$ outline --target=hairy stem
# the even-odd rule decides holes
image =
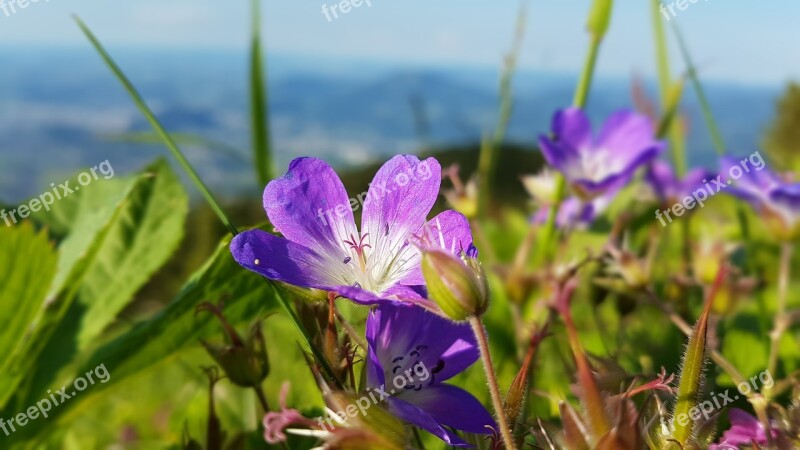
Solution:
[[[774,322],[774,328],[770,334],[771,340],[771,345],[768,363],[768,372],[774,375],[777,368],[780,347],[780,343],[784,334],[790,325],[786,311],[791,262],[793,251],[793,245],[787,242],[782,245],[779,267],[778,282],[777,305]],[[766,388],[766,395],[769,397],[770,390]]]
[[[501,436],[507,450],[516,450],[515,444],[505,415],[502,401],[489,349],[487,333],[480,318],[476,317],[471,317],[470,322],[479,346],[482,362],[484,366],[489,386],[494,409],[495,411]]]

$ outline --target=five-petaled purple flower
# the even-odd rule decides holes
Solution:
[[[650,166],[645,176],[646,180],[656,196],[662,204],[671,206],[673,204],[682,202],[684,198],[692,195],[693,191],[700,189],[705,190],[704,181],[713,179],[715,177],[708,171],[701,168],[696,168],[690,171],[681,179],[679,179],[669,164],[662,161],[654,161]]]
[[[453,446],[462,447],[470,446],[448,427],[472,433],[489,434],[497,427],[490,414],[477,399],[462,389],[442,382],[464,371],[480,357],[477,343],[469,325],[455,323],[416,306],[396,303],[383,303],[371,312],[366,325],[366,335],[368,344],[367,373],[367,385],[374,390],[385,391],[387,408],[395,416],[430,432]]]
[[[754,442],[762,447],[768,443],[766,432],[763,425],[757,418],[738,408],[732,408],[729,412],[729,417],[731,424],[731,428],[724,432],[719,444],[712,444],[708,450],[734,450],[738,449],[740,445],[745,446],[752,446]],[[773,437],[777,436],[775,430],[771,430]]]
[[[585,200],[590,200],[627,183],[639,167],[657,157],[665,149],[665,143],[654,138],[654,126],[648,118],[630,111],[617,112],[608,118],[598,136],[594,139],[589,119],[581,109],[569,108],[556,112],[552,122],[552,137],[542,135],[539,140],[542,152],[547,162],[565,176],[575,194]]]
[[[770,228],[780,238],[790,240],[800,236],[800,182],[791,183],[763,167],[755,171],[751,170],[739,179],[726,181],[731,185],[728,192],[750,203]],[[723,166],[733,167],[739,164],[736,160],[725,158],[721,161]]]
[[[456,252],[468,248],[472,241],[467,220],[455,211],[445,211],[426,223],[426,218],[438,196],[441,180],[441,167],[433,157],[422,161],[411,155],[398,155],[382,166],[374,178],[363,202],[361,229],[356,228],[353,212],[358,206],[358,200],[349,198],[340,179],[326,162],[313,158],[299,158],[292,161],[286,175],[269,183],[264,192],[264,206],[271,223],[284,238],[257,229],[238,234],[231,243],[232,254],[239,264],[266,277],[293,285],[335,292],[362,304],[375,304],[387,299],[416,300],[424,290],[424,281],[420,267],[420,250],[415,241],[432,233],[442,245]]]

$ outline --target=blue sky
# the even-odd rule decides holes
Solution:
[[[365,5],[328,23],[322,12],[323,0],[265,0],[263,15],[269,50],[280,54],[370,59],[413,65],[448,65],[461,64],[497,66],[511,39],[519,2],[511,0],[371,0],[372,6]],[[0,10],[0,45],[24,48],[36,45],[86,45],[68,15],[73,12],[82,16],[108,46],[219,49],[244,49],[248,43],[248,0],[40,0],[8,17]],[[800,78],[800,52],[792,50],[800,39],[796,20],[800,15],[800,3],[795,0],[772,0],[768,2],[748,0],[699,0],[670,20],[681,24],[705,78],[751,83],[778,83]],[[581,66],[588,39],[583,31],[589,0],[530,0],[528,29],[520,65],[525,68],[575,72]],[[652,74],[653,61],[649,11],[645,0],[618,0],[611,30],[601,56],[597,72],[606,75]],[[680,70],[678,58],[674,58],[673,70]]]

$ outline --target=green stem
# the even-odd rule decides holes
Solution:
[[[512,82],[524,36],[526,20],[526,6],[523,2],[518,13],[516,27],[512,47],[505,59],[500,81],[499,91],[500,99],[498,122],[491,140],[482,139],[479,157],[479,179],[481,186],[478,196],[478,211],[480,217],[485,217],[488,211],[497,163],[498,152],[505,138],[513,108]]]
[[[670,118],[668,130],[664,132],[669,134],[670,146],[677,176],[684,176],[686,169],[685,144],[680,121],[671,121],[672,115],[668,113],[670,102],[672,81],[670,76],[669,57],[665,31],[663,23],[663,18],[660,11],[661,4],[660,0],[651,0],[651,13],[656,51],[656,61],[662,109],[666,117]]]
[[[573,105],[578,108],[583,108],[586,106],[588,98],[588,94],[590,90],[600,46],[602,42],[602,37],[593,36],[591,42],[590,49],[585,61],[583,71],[580,79],[579,84],[574,96]]]
[[[482,362],[486,373],[493,405],[496,414],[501,436],[507,450],[516,450],[515,443],[506,418],[500,393],[490,353],[487,334],[480,317],[471,317],[470,322],[479,346]]]
[[[218,203],[212,194],[183,154],[171,136],[165,129],[141,96],[129,80],[88,27],[77,15],[72,17],[104,61],[120,82],[131,97],[135,104],[142,113],[175,158],[185,171],[222,222],[234,236],[239,233],[237,229]]]
[[[784,334],[789,326],[789,322],[786,312],[791,261],[793,252],[793,244],[787,242],[782,245],[779,267],[778,282],[777,305],[774,322],[774,328],[770,334],[771,340],[771,345],[768,363],[768,372],[774,376],[776,372],[781,341]],[[770,389],[765,389],[765,395],[769,399]]]

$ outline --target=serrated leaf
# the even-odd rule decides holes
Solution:
[[[10,350],[16,348],[26,330],[42,307],[48,288],[54,277],[57,260],[57,255],[45,232],[37,233],[28,222],[14,227],[0,227],[0,252],[3,256],[0,260],[0,305],[0,348],[5,349],[0,355],[0,367],[4,367],[10,354]]]
[[[64,318],[58,325],[49,343],[39,356],[36,374],[29,377],[26,400],[20,403],[26,405],[37,400],[52,383],[59,371],[78,354],[88,348],[99,335],[115,318],[156,270],[168,260],[183,236],[183,225],[188,209],[188,200],[178,178],[171,170],[165,160],[159,160],[144,169],[137,175],[127,181],[126,196],[121,200],[119,213],[111,224],[106,237],[87,271],[76,300],[70,306]],[[91,210],[102,209],[107,194],[85,196],[80,209]],[[71,233],[69,239],[84,242],[89,236],[78,236],[86,230],[70,225]]]

